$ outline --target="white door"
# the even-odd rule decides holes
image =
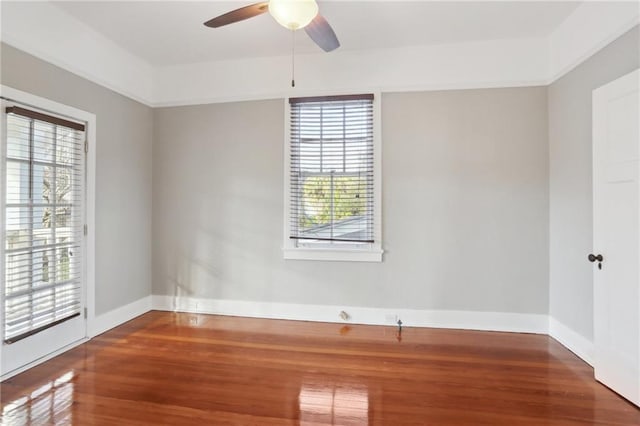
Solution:
[[[81,340],[86,336],[84,268],[85,178],[85,124],[52,113],[10,102],[2,102],[2,179],[1,204],[2,234],[0,269],[2,273],[1,345],[0,376],[7,377],[28,365]]]
[[[594,265],[594,318],[595,378],[635,404],[640,406],[640,187],[639,69],[595,90],[593,94],[593,164],[594,252],[589,256]]]

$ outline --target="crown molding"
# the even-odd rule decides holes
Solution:
[[[0,5],[1,14],[0,41],[130,98],[147,105],[153,104],[153,67],[88,26],[49,2],[17,2],[3,1]]]
[[[640,22],[640,2],[634,1],[624,2],[583,2],[549,37],[549,84],[560,78],[600,50],[631,29]]]
[[[153,67],[50,2],[2,2],[1,41],[148,106],[159,107],[280,98],[294,95],[361,90],[386,92],[534,86],[550,84],[637,24],[639,20],[638,2],[584,2],[548,37],[521,39],[481,41],[360,51],[341,50],[329,53],[296,56],[296,89],[290,89],[291,58],[286,56],[239,59],[160,67]]]
[[[360,90],[391,91],[437,90],[468,88],[506,87],[545,84],[547,66],[546,41],[542,39],[520,39],[516,40],[499,40],[375,50],[334,52],[329,54],[300,55],[296,57],[296,87],[291,89],[291,58],[287,56],[220,61],[165,67],[157,70],[155,76],[156,88],[154,106],[172,106],[248,100],[279,98],[306,93],[318,93]]]

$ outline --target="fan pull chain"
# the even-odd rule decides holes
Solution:
[[[291,87],[295,87],[295,30],[292,30],[292,48],[291,52],[292,52],[291,60],[292,70],[292,74]]]

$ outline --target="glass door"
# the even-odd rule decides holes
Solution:
[[[4,144],[3,249],[4,283],[3,287],[2,376],[86,337],[86,321],[84,313],[84,294],[85,152],[85,128],[84,124],[16,105],[8,105],[3,112]]]

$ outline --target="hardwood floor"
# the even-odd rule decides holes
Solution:
[[[591,368],[551,338],[539,335],[417,328],[404,328],[399,341],[394,327],[383,327],[269,320],[161,312],[154,311],[135,319],[37,367],[8,380],[1,384],[2,425],[42,424],[113,425],[159,424],[316,425],[334,424],[412,425],[587,425],[591,424],[640,425],[640,411],[594,380]]]

